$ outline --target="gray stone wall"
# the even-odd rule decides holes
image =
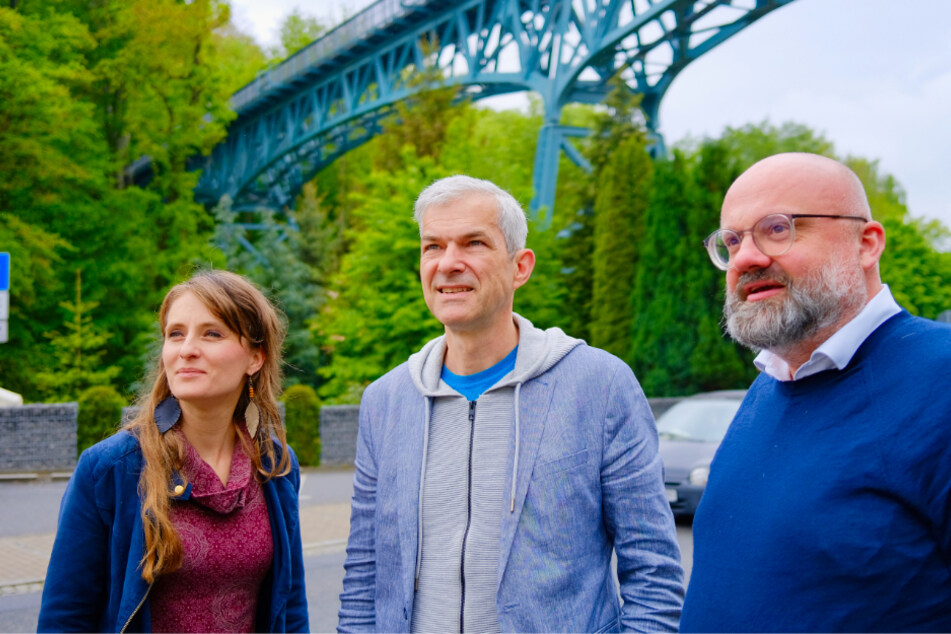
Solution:
[[[325,406],[321,408],[320,421],[320,431],[322,446],[321,465],[336,466],[353,464],[355,455],[358,426],[359,407],[355,405],[344,405],[342,406]],[[650,405],[655,418],[659,416],[682,398],[678,397],[660,397],[648,399]]]
[[[60,404],[34,404],[16,407],[0,408],[0,472],[71,470],[75,466],[76,460],[78,407],[76,403]],[[352,465],[355,456],[359,407],[355,405],[325,406],[321,408],[321,437],[322,445],[321,464],[329,466]],[[680,398],[653,398],[649,400],[656,418]],[[123,422],[134,414],[135,407],[123,408]],[[279,405],[283,417],[283,401]]]
[[[333,466],[352,465],[355,457],[359,412],[359,406],[355,405],[322,406],[320,413],[321,466]]]
[[[77,403],[59,404],[35,404],[0,408],[0,472],[21,472],[71,470],[75,466],[77,457],[77,423],[78,407]]]

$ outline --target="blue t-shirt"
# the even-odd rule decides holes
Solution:
[[[508,355],[496,364],[485,370],[469,375],[458,375],[451,372],[443,365],[441,377],[448,385],[461,394],[469,401],[475,401],[488,389],[496,383],[503,377],[514,369],[517,356],[518,345]]]

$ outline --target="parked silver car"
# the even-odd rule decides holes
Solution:
[[[746,390],[725,390],[697,394],[683,399],[658,417],[657,426],[660,453],[664,466],[666,493],[675,516],[693,516],[705,488],[710,469],[710,464],[721,441],[734,417],[745,394]]]

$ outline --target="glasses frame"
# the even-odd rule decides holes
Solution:
[[[764,216],[758,220],[750,228],[740,231],[720,228],[714,231],[702,241],[713,264],[721,270],[728,271],[732,266],[730,259],[724,262],[717,251],[717,239],[725,233],[737,236],[740,245],[745,235],[750,234],[756,247],[760,252],[769,257],[778,257],[788,252],[792,247],[795,241],[795,232],[796,220],[800,218],[823,218],[860,220],[864,222],[870,222],[868,218],[851,215],[819,214],[804,213],[798,214],[772,213]],[[780,216],[785,218],[789,221],[790,229],[790,235],[788,244],[785,249],[778,253],[770,254],[757,241],[755,230],[758,225],[766,219],[774,216]]]

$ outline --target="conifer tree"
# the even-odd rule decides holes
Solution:
[[[236,214],[232,211],[230,200],[224,196],[215,209],[217,222],[215,234],[216,242],[225,255],[228,269],[244,274],[261,287],[270,300],[282,311],[286,319],[287,329],[284,351],[285,384],[290,385],[302,383],[315,387],[317,383],[317,369],[321,363],[320,348],[311,331],[309,322],[317,314],[324,299],[323,289],[324,277],[327,272],[319,268],[323,263],[316,254],[322,248],[332,249],[319,217],[320,211],[315,200],[305,196],[303,207],[304,222],[298,232],[277,221],[274,213],[268,210],[258,212],[263,229],[250,236],[246,230],[236,223]]]
[[[104,347],[111,337],[110,333],[104,331],[94,323],[91,313],[99,303],[82,301],[82,277],[80,269],[75,271],[75,300],[64,302],[59,305],[70,315],[63,325],[64,331],[57,331],[47,334],[58,364],[49,371],[40,372],[37,377],[38,384],[55,400],[75,400],[81,392],[92,386],[107,385],[118,375],[120,369],[114,366],[102,367],[101,361],[105,352]]]
[[[601,172],[594,208],[594,225],[592,267],[591,343],[623,358],[629,356],[631,341],[631,298],[644,235],[644,218],[652,185],[653,165],[641,135],[632,135],[620,142]]]

